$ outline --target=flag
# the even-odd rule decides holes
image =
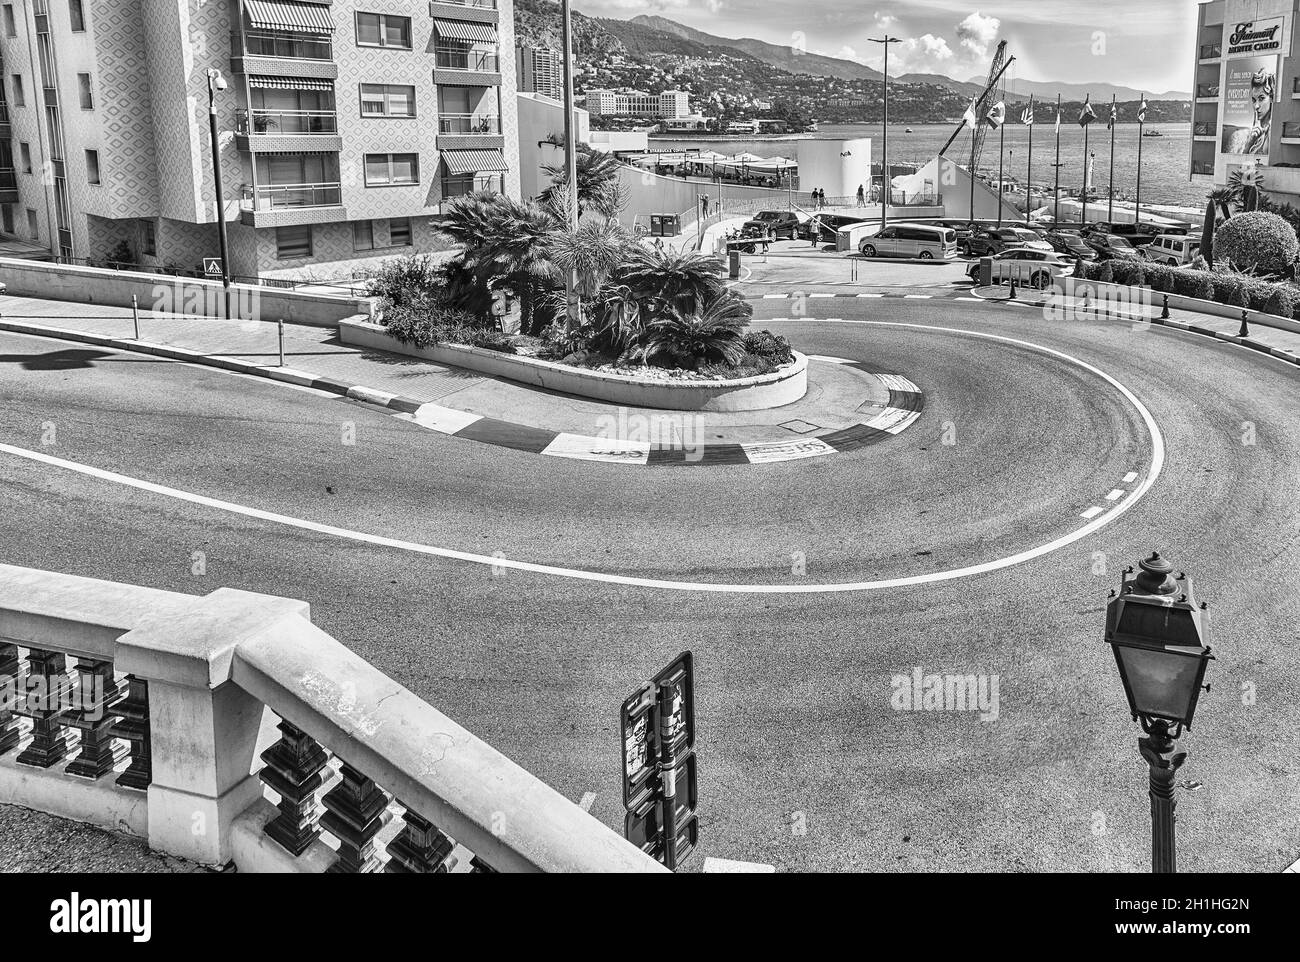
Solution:
[[[1078,122],[1081,127],[1085,127],[1097,119],[1097,116],[1091,105],[1088,97],[1086,96],[1085,101],[1080,114]]]
[[[986,119],[988,123],[993,129],[997,129],[1005,123],[1006,117],[1006,108],[1004,102],[1000,101],[992,106],[986,115]]]
[[[974,130],[978,124],[978,120],[975,111],[975,98],[972,98],[972,101],[963,115],[962,120],[964,126],[969,129]]]
[[[1113,129],[1118,120],[1117,105],[1113,100],[1111,107],[1111,109],[1107,124],[1107,129]]]
[[[1032,97],[1028,105],[1022,112],[1021,117],[1021,123],[1027,126],[1033,126],[1035,121],[1034,116],[1034,103]]]
[[[1055,132],[1058,138],[1061,130],[1062,120],[1062,112],[1058,103],[1058,107],[1055,120]]]
[[[1147,100],[1143,97],[1140,104],[1138,112],[1138,122],[1141,124],[1145,122],[1145,118],[1148,105]]]

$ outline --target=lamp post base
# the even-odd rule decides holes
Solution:
[[[1175,829],[1176,800],[1174,796],[1176,772],[1186,760],[1188,753],[1176,751],[1176,745],[1167,722],[1157,720],[1147,724],[1144,719],[1144,728],[1149,735],[1138,740],[1139,750],[1149,766],[1149,790],[1152,820],[1152,872],[1156,874],[1176,874]]]

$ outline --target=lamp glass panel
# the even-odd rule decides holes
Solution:
[[[1132,694],[1135,709],[1138,713],[1178,720],[1185,718],[1197,679],[1200,657],[1118,645],[1116,650],[1121,660]]]

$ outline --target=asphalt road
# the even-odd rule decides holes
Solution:
[[[308,599],[317,624],[574,799],[595,791],[594,816],[620,826],[618,707],[624,696],[684,647],[696,652],[702,854],[772,863],[785,870],[1143,870],[1149,856],[1146,775],[1102,628],[1104,602],[1122,567],[1156,547],[1193,575],[1214,616],[1212,693],[1202,698],[1178,797],[1181,870],[1281,870],[1300,849],[1294,581],[1299,384],[1284,364],[1228,344],[1116,322],[1048,322],[1033,310],[952,301],[810,301],[810,320],[771,322],[805,353],[855,358],[913,379],[927,395],[924,416],[900,437],[854,452],[780,465],[650,469],[543,458],[440,436],[362,405],[150,358],[0,334],[0,442],[241,505],[422,544],[636,578],[744,586],[809,586],[925,576],[992,562],[1071,536],[1112,490],[1142,487],[1158,451],[1136,407],[1098,374],[1030,347],[932,328],[955,328],[1030,342],[1090,364],[1132,391],[1158,424],[1166,459],[1145,496],[1103,528],[1028,562],[964,578],[845,592],[761,593],[625,586],[441,558],[273,524],[0,453],[0,560],[199,594],[226,585]],[[998,676],[997,720],[969,712],[909,712],[891,708],[891,677],[913,671]],[[760,325],[790,309],[774,300],[757,305]],[[194,552],[204,552],[206,574],[193,575]]]

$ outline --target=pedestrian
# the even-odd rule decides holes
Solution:
[[[865,207],[865,189],[863,185],[859,185],[857,192],[857,206],[860,208]]]
[[[709,215],[709,206],[710,200],[709,195],[706,193],[701,196],[702,214],[706,220]]]

